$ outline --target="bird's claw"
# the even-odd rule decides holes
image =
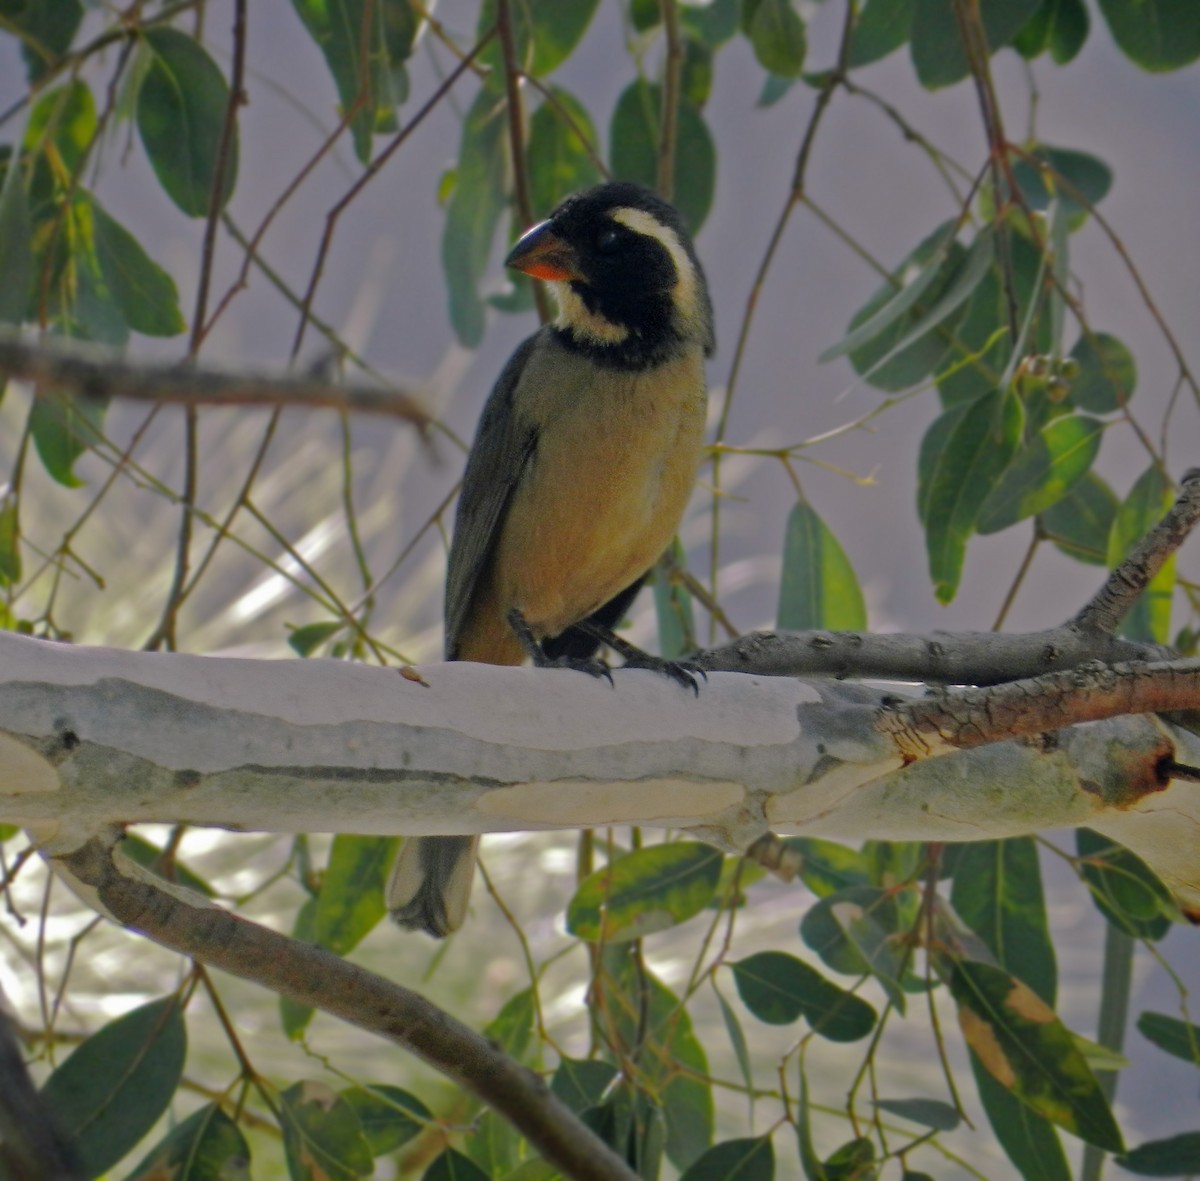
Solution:
[[[547,668],[559,668],[570,669],[585,673],[597,679],[604,678],[608,680],[611,687],[614,683],[610,667],[605,661],[595,658],[583,659],[566,656],[561,656],[552,659],[548,658],[538,662],[538,667]]]
[[[639,655],[630,655],[625,658],[624,668],[642,668],[657,672],[668,677],[685,689],[690,689],[697,698],[699,690],[696,675],[708,682],[705,670],[694,662],[670,660],[644,653]]]

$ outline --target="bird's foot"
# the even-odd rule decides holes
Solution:
[[[631,652],[624,653],[624,668],[641,668],[657,672],[668,677],[685,689],[690,689],[698,697],[697,675],[707,682],[706,671],[695,662],[670,660],[635,649]]]
[[[565,668],[585,673],[595,678],[606,678],[612,686],[613,680],[610,666],[604,661],[598,658],[582,658],[563,656],[553,658],[547,657],[543,654],[540,658],[535,658],[534,663],[537,668]]]

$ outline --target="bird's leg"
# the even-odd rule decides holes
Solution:
[[[553,658],[547,656],[541,644],[533,634],[520,608],[514,607],[508,611],[507,619],[523,649],[537,668],[569,668],[584,672],[594,677],[605,677],[612,684],[611,671],[607,663],[597,658],[579,658],[564,656]]]
[[[689,688],[698,696],[697,674],[706,681],[706,673],[699,665],[689,661],[673,661],[646,652],[624,639],[608,628],[591,620],[584,620],[574,626],[619,654],[624,661],[624,667],[649,669],[663,674],[685,688]]]

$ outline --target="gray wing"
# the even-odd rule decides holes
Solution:
[[[485,405],[466,466],[456,514],[454,534],[449,555],[445,601],[445,658],[454,660],[471,603],[498,537],[514,490],[538,442],[536,425],[522,419],[516,407],[516,391],[529,359],[542,337],[544,330],[528,338],[517,348],[501,373]]]

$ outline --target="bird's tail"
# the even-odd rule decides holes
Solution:
[[[403,927],[423,930],[435,937],[443,937],[458,929],[464,920],[469,903],[479,842],[479,836],[412,837],[403,843],[388,884],[386,899],[392,919]]]

